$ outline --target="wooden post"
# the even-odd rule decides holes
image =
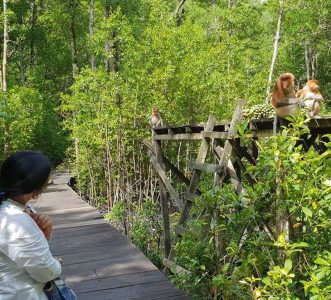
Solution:
[[[200,179],[201,171],[199,170],[193,170],[193,173],[191,179],[190,184],[186,192],[192,194],[196,193],[197,187]],[[209,142],[207,138],[203,138],[200,147],[197,159],[196,161],[199,163],[203,163],[205,160],[209,147]],[[190,209],[192,205],[192,201],[188,200],[185,199],[184,207],[183,208],[178,225],[181,226],[185,226],[187,219],[188,218]],[[216,118],[213,116],[209,116],[209,118],[205,127],[205,131],[212,131],[216,122]]]
[[[236,189],[240,189],[241,194],[243,192],[243,188],[239,182],[238,178],[234,173],[233,175],[234,170],[233,166],[231,162],[230,157],[232,153],[232,145],[230,141],[235,137],[236,131],[236,127],[242,116],[242,112],[244,104],[244,100],[240,100],[233,115],[228,133],[227,134],[227,139],[224,144],[224,150],[220,147],[218,148],[219,150],[217,154],[219,155],[219,164],[221,171],[218,178],[218,182],[214,182],[214,187],[222,184],[226,174],[227,169],[228,167],[232,171],[232,175],[236,181],[234,184]],[[220,257],[224,256],[225,250],[226,248],[224,236],[224,231],[218,227],[222,220],[222,213],[218,207],[216,207],[214,217],[216,222],[215,239],[215,244],[217,256]]]
[[[163,226],[164,248],[164,257],[168,257],[170,253],[171,245],[170,230],[169,215],[168,198],[165,185],[160,175],[158,175],[158,181],[160,192],[160,197],[161,209],[163,222]],[[155,147],[156,159],[159,165],[163,168],[163,163],[161,145],[161,141],[155,141],[154,146]]]
[[[253,137],[252,140],[252,157],[254,158],[255,164],[255,166],[258,158],[258,148],[256,142],[258,141],[258,137]]]

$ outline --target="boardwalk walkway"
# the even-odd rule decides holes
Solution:
[[[78,299],[100,300],[151,299],[188,300],[189,298],[181,291],[177,290],[153,264],[123,235],[104,221],[101,215],[92,207],[85,202],[73,191],[67,186],[68,176],[64,174],[59,174],[54,177],[54,184],[50,185],[46,191],[35,204],[35,208],[52,216],[55,225],[52,239],[50,243],[51,250],[54,256],[61,256],[64,262],[63,273],[67,284],[75,290],[78,295]]]

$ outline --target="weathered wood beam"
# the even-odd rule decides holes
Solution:
[[[154,144],[156,157],[150,156],[152,164],[154,160],[155,165],[159,171],[158,181],[160,190],[160,195],[161,209],[163,225],[164,248],[164,254],[166,258],[170,254],[171,248],[170,222],[169,219],[169,211],[168,198],[165,185],[164,179],[162,175],[165,174],[162,167],[163,165],[162,157],[161,142],[158,141]]]
[[[176,176],[183,182],[187,185],[191,184],[190,183],[190,179],[187,178],[171,161],[163,154],[162,153],[162,158],[165,165],[166,169],[171,170],[174,174]],[[155,150],[152,143],[148,140],[144,139],[142,142],[150,152],[154,155],[156,155],[155,152]],[[197,191],[197,195],[201,195],[202,193],[198,188]]]
[[[237,155],[236,156],[236,162],[239,166],[242,171],[242,173],[245,178],[250,185],[252,185],[256,183],[257,182],[256,179],[251,176],[248,172],[245,166],[241,160],[241,158]],[[236,152],[234,148],[234,153],[237,154],[237,153]]]
[[[183,207],[183,203],[181,199],[179,197],[177,193],[172,186],[164,171],[161,166],[157,161],[155,157],[151,157],[150,160],[154,168],[158,175],[161,179],[169,193],[171,197],[175,202],[176,204],[180,209],[180,211]]]
[[[242,112],[244,104],[244,100],[240,100],[236,108],[231,121],[230,127],[227,134],[227,139],[224,144],[224,148],[223,151],[220,151],[219,162],[220,171],[216,172],[220,174],[219,178],[219,182],[214,182],[214,186],[221,185],[225,177],[226,172],[229,165],[230,159],[232,152],[232,145],[230,141],[235,137],[236,133],[236,127],[242,116]],[[222,229],[218,226],[220,223],[222,218],[222,214],[219,207],[216,207],[214,214],[215,222],[216,220],[215,233],[215,244],[217,256],[220,258],[224,255],[226,247],[225,243],[224,234],[224,229]]]
[[[201,140],[205,138],[225,139],[227,134],[225,132],[207,131],[203,131],[199,133],[181,133],[175,134],[177,133],[169,134],[162,134],[154,135],[154,140],[167,140],[171,141],[184,140]]]
[[[200,147],[196,161],[199,163],[203,163],[205,161],[209,147],[209,141],[205,138],[203,138]],[[200,179],[201,171],[199,170],[194,170],[191,179],[190,184],[187,190],[188,194],[189,193],[195,194],[197,189],[198,184]],[[189,215],[189,212],[192,205],[192,201],[185,201],[185,202],[180,218],[178,225],[183,226],[185,226],[185,224]],[[205,131],[212,131],[216,122],[216,118],[214,116],[210,116],[207,123],[205,127]]]
[[[227,171],[231,178],[231,182],[238,194],[243,194],[243,197],[247,196],[247,195],[237,175],[231,160],[229,158],[227,169]],[[219,146],[215,148],[215,152],[219,158],[222,156],[223,151],[224,151],[222,147]],[[247,201],[249,199],[246,197]]]
[[[204,163],[200,163],[191,161],[188,163],[188,167],[191,169],[195,170],[204,171],[212,173],[221,173],[223,169],[218,165]]]
[[[163,261],[164,266],[172,270],[172,272],[176,273],[184,273],[189,275],[193,273],[181,267],[170,260],[166,258],[164,258]]]
[[[202,140],[201,133],[183,133],[181,134],[173,134],[175,135],[167,134],[159,134],[154,136],[154,140],[167,140],[171,141],[178,140]]]
[[[257,145],[258,137],[254,136],[252,139],[252,156],[256,164],[258,157],[258,149]]]
[[[236,134],[236,126],[240,119],[241,119],[243,107],[244,105],[244,100],[240,100],[234,113],[231,122],[229,130],[227,134],[227,140],[225,141],[223,151],[219,161],[219,165],[223,174],[225,174],[226,168],[228,166],[228,162],[230,158],[232,151],[232,145],[230,141],[233,140]]]

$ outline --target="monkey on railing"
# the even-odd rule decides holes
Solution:
[[[154,127],[163,126],[163,121],[158,108],[153,108],[152,111],[152,113],[150,117],[150,122],[149,122],[151,127],[154,128]]]

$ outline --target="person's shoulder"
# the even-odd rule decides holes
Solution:
[[[4,219],[6,223],[5,226],[7,230],[7,231],[15,233],[18,237],[20,234],[25,235],[29,232],[30,233],[31,233],[38,230],[38,228],[36,224],[32,218],[26,213],[25,212],[18,209],[16,209],[12,207],[9,207],[5,209],[5,210],[1,215],[0,213],[0,218],[5,217]]]

